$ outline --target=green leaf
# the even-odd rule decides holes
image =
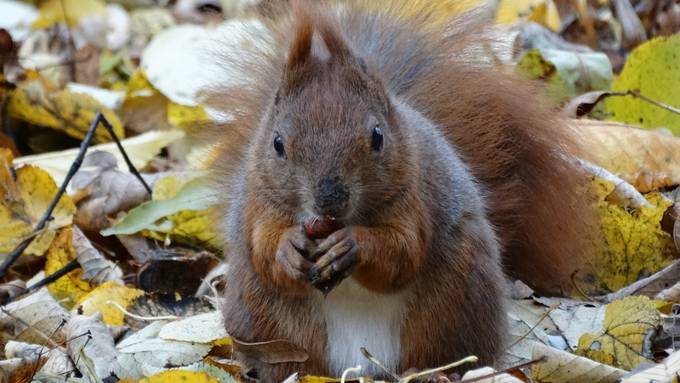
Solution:
[[[518,64],[518,69],[533,79],[541,79],[547,81],[551,92],[558,101],[565,101],[588,91],[609,89],[612,79],[612,69],[608,58],[605,54],[597,52],[577,52],[555,49],[540,49],[536,48],[527,52],[520,60]]]
[[[143,230],[157,230],[167,224],[158,223],[159,220],[173,215],[182,211],[195,211],[207,209],[215,205],[213,197],[214,193],[210,187],[206,176],[199,176],[189,181],[180,188],[174,197],[161,200],[153,200],[145,202],[133,209],[119,222],[113,226],[101,232],[102,235],[107,236],[121,234],[132,234],[137,233]]]

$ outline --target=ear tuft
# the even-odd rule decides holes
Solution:
[[[292,1],[291,3],[296,24],[295,36],[288,55],[288,70],[304,65],[311,55],[312,41],[314,29],[310,16],[305,8],[306,4],[302,1]]]

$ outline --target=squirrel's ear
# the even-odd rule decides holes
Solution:
[[[314,29],[310,16],[299,1],[292,2],[296,24],[295,35],[288,55],[287,70],[293,70],[305,64],[311,55],[312,42]]]

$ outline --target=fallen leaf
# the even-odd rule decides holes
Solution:
[[[592,189],[597,196],[598,213],[603,236],[597,238],[597,252],[588,265],[579,272],[579,280],[586,291],[598,293],[615,291],[636,281],[641,276],[652,274],[670,264],[676,256],[675,248],[671,235],[662,230],[661,221],[665,211],[674,203],[657,191],[644,195],[645,205],[638,206],[626,203],[619,204],[609,198],[618,186],[603,178],[594,177]]]
[[[532,381],[539,383],[577,383],[581,382],[602,383],[612,383],[617,382],[626,372],[622,370],[582,357],[546,346],[537,345],[534,349],[532,357],[535,359],[543,358],[543,360],[533,365],[531,369],[531,375]]]
[[[143,169],[149,162],[153,158],[161,152],[161,150],[169,144],[183,137],[184,133],[178,130],[171,130],[167,131],[152,131],[136,136],[122,140],[121,143],[134,166],[138,169]],[[15,165],[31,164],[39,167],[47,171],[58,183],[62,182],[80,150],[77,148],[66,150],[35,155],[20,157],[14,160]],[[107,143],[98,145],[91,146],[88,151],[89,155],[95,152],[106,152],[114,156],[116,161],[116,167],[119,169],[128,169],[121,154],[115,143]]]
[[[219,241],[209,209],[216,204],[207,176],[199,176],[185,182],[175,176],[170,175],[156,182],[152,201],[148,201],[129,211],[123,219],[111,227],[101,232],[104,236],[124,234],[132,234],[147,230],[152,233],[156,232],[155,238],[163,240],[167,235],[182,243],[219,246]]]
[[[599,331],[603,326],[605,310],[605,306],[599,306],[583,302],[583,305],[573,306],[567,309],[557,309],[552,311],[549,315],[559,332],[565,339],[570,349],[574,351],[578,348],[578,342],[580,337],[583,333]]]
[[[50,204],[57,191],[58,187],[46,171],[33,166],[24,166],[16,170],[16,180],[2,174],[7,169],[6,164],[0,160],[0,181],[5,182],[0,185],[0,195],[2,199],[0,203],[0,253],[9,253],[23,240],[30,235]],[[57,230],[70,224],[76,209],[69,197],[63,195],[52,214],[53,219],[47,224],[46,229],[38,233],[24,254],[42,255],[50,246]]]
[[[83,280],[83,270],[79,268],[61,277],[54,282],[48,285],[48,289],[64,306],[69,308],[82,299],[86,294],[92,290],[91,284],[87,281]],[[49,275],[59,270],[67,264],[77,258],[77,254],[72,241],[73,236],[71,227],[68,227],[60,230],[46,255],[45,274]]]
[[[628,383],[671,382],[677,382],[678,376],[680,373],[680,351],[675,351],[660,363],[646,369],[631,374],[622,378],[620,383]]]
[[[161,372],[140,380],[139,383],[155,383],[176,382],[183,381],[199,383],[221,383],[220,381],[205,372],[198,372],[183,370],[170,370]]]
[[[476,380],[476,382],[483,383],[522,383],[523,381],[507,373],[499,373],[491,367],[484,367],[468,371],[463,375],[462,380],[465,381],[465,380],[478,379],[484,376],[490,375],[496,373],[493,377],[491,377],[484,379]]]
[[[595,333],[587,333],[582,335],[579,340],[578,353],[594,360],[627,370],[631,370],[641,363],[649,361],[651,357],[650,350],[645,349],[645,338],[651,334],[661,323],[660,315],[652,301],[648,297],[632,296],[619,301],[612,302],[606,306],[605,316],[602,331]]]
[[[679,184],[680,182],[680,139],[660,132],[640,129],[633,126],[612,122],[606,122],[582,120],[572,122],[571,126],[578,132],[583,149],[587,154],[590,161],[604,168],[632,184],[638,190],[643,193]],[[648,182],[644,182],[647,176],[651,177]]]
[[[0,344],[4,344],[11,340],[44,345],[52,345],[57,344],[64,340],[63,326],[70,317],[66,310],[57,303],[45,287],[34,293],[0,308]]]
[[[125,314],[117,307],[109,302],[114,302],[126,309],[132,301],[145,294],[142,290],[131,288],[112,282],[106,282],[82,297],[74,311],[87,315],[91,315],[96,313],[100,313],[105,324],[113,326],[119,326],[124,324],[124,320]]]
[[[72,233],[73,237],[72,239],[77,255],[78,262],[81,266],[83,273],[82,278],[96,285],[100,285],[106,282],[112,282],[121,285],[123,284],[122,278],[123,274],[122,270],[113,262],[105,258],[92,244],[77,226],[72,226]]]
[[[138,205],[151,197],[147,190],[141,182],[134,174],[117,169],[116,158],[108,152],[96,151],[89,154],[85,159],[81,168],[72,179],[72,188],[75,194],[84,196],[77,202],[78,210],[75,216],[75,223],[89,231],[97,231],[107,228],[117,213],[128,210]],[[163,173],[141,174],[148,186],[152,188],[156,180],[162,177]]]
[[[25,282],[21,280],[14,280],[0,285],[0,305],[7,301],[25,293],[27,291]]]
[[[65,332],[68,339],[67,348],[68,354],[74,362],[79,371],[93,382],[109,379],[115,367],[118,351],[114,345],[114,340],[108,328],[102,323],[100,314],[96,314],[91,316],[79,315],[74,315],[68,322],[65,327]]]
[[[612,85],[612,90],[621,91],[636,90],[641,94],[656,101],[679,107],[680,93],[680,58],[678,52],[680,52],[680,34],[667,37],[658,37],[640,45],[630,53],[623,69]],[[670,130],[676,135],[680,135],[680,115],[658,107],[642,100],[630,97],[616,97],[605,100],[606,109],[611,115],[612,119],[621,122],[638,124],[644,127],[653,128],[664,127]]]
[[[200,314],[165,324],[161,329],[158,336],[162,339],[210,344],[228,337],[224,325],[224,319],[219,311]]]
[[[210,351],[211,345],[165,340],[158,338],[159,331],[166,323],[162,321],[156,321],[120,342],[116,346],[120,353],[118,357],[118,365],[115,371],[116,375],[120,378],[140,379],[160,372],[168,366],[185,366],[199,361]]]
[[[48,0],[41,3],[39,10],[40,12],[40,17],[32,26],[37,29],[47,28],[57,23],[66,21],[69,26],[77,26],[82,17],[105,13],[105,3],[98,0]]]
[[[609,89],[612,78],[612,69],[608,58],[604,53],[596,52],[577,52],[554,49],[532,49],[525,53],[519,61],[517,65],[518,70],[532,79],[541,79],[547,82],[550,93],[557,101],[564,101],[569,100],[578,95],[589,91]]]
[[[500,24],[511,24],[521,20],[526,20],[538,23],[555,31],[559,30],[560,26],[560,18],[555,5],[552,0],[501,0],[496,11],[496,22]]]
[[[304,362],[310,357],[305,350],[290,342],[282,339],[263,342],[245,342],[232,338],[234,353],[243,354],[246,358],[252,358],[270,364],[290,362]]]
[[[152,252],[147,262],[139,271],[137,277],[138,286],[146,291],[169,294],[179,293],[186,296],[194,295],[205,277],[212,268],[216,266],[219,258],[207,251],[196,252],[189,250],[156,249]]]
[[[120,140],[125,136],[122,125],[114,111],[105,107],[94,98],[84,93],[71,93],[68,89],[61,90],[57,88],[46,79],[41,77],[27,79],[21,82],[11,95],[7,105],[7,109],[10,116],[37,125],[46,127],[63,132],[74,138],[82,140],[88,131],[98,112],[102,113],[111,124],[114,132]],[[93,138],[93,143],[113,141],[105,128],[98,127]]]

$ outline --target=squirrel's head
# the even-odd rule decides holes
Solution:
[[[289,51],[278,90],[273,94],[258,137],[258,172],[267,187],[255,192],[265,194],[291,213],[343,221],[366,218],[399,193],[404,182],[407,157],[403,132],[382,81],[371,72],[370,64],[354,53],[331,22],[318,15],[313,22],[305,12],[298,16],[297,30]]]

